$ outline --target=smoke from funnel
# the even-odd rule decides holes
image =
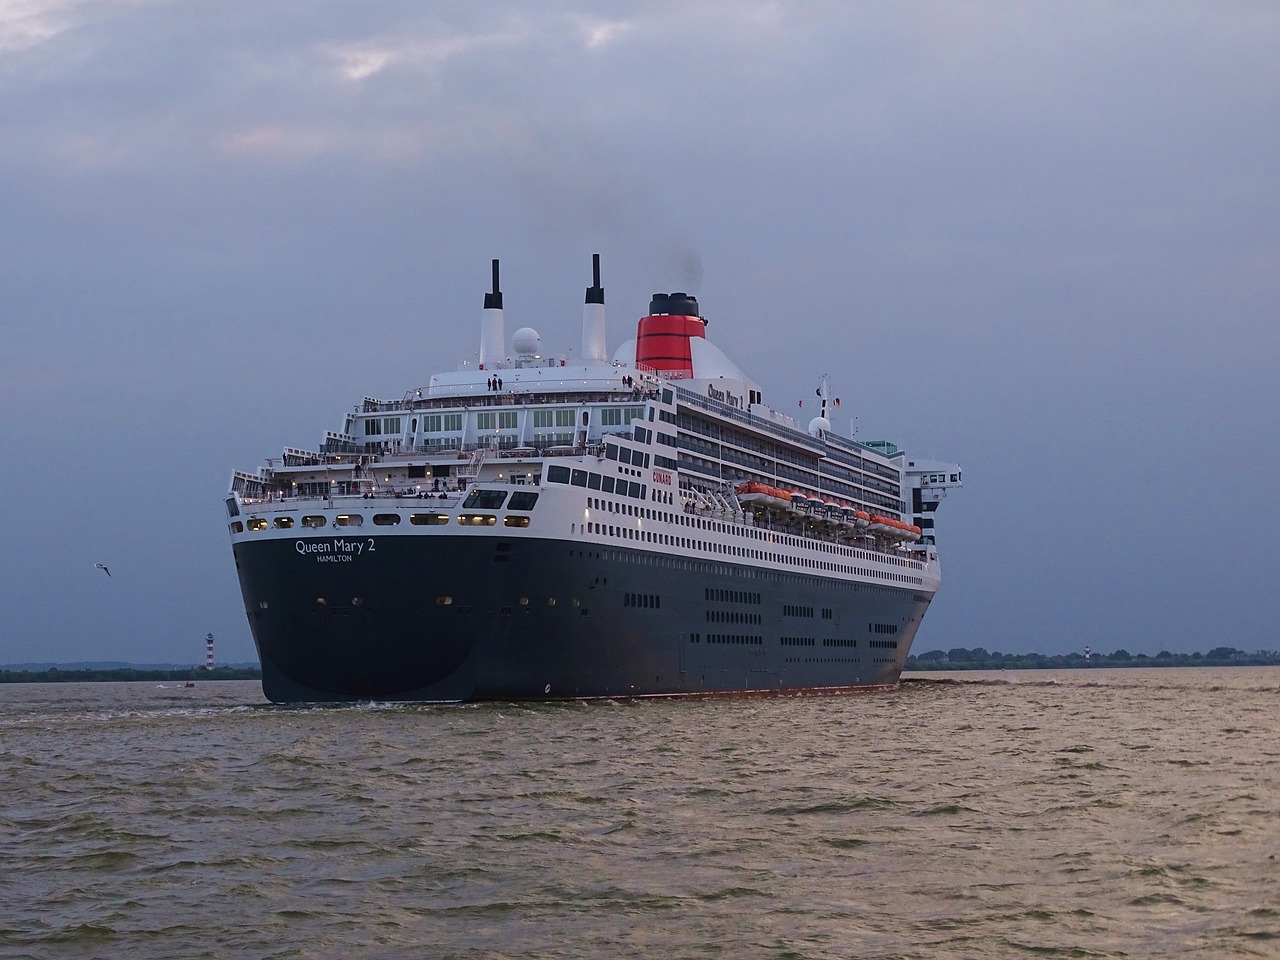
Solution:
[[[674,271],[680,275],[682,283],[685,288],[696,292],[701,286],[703,275],[703,267],[700,255],[693,249],[671,254],[671,263]]]

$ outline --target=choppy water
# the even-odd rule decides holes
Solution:
[[[266,706],[254,683],[204,683],[191,690],[147,684],[0,685],[0,956],[52,958],[623,957],[1278,957],[1280,947],[1280,668],[925,675],[896,693],[853,697],[728,701],[282,709]]]

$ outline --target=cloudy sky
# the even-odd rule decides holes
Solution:
[[[364,394],[393,398],[475,351],[490,257],[502,258],[508,329],[535,325],[551,353],[576,346],[591,252],[602,253],[613,346],[628,337],[653,290],[688,289],[699,296],[714,340],[765,386],[767,401],[790,412],[825,373],[844,402],[834,427],[964,465],[967,487],[938,514],[946,576],[916,649],[981,646],[998,650],[1280,648],[1280,553],[1271,547],[1280,456],[1280,6],[1270,2],[1172,3],[439,2],[0,0],[0,398],[4,398],[0,559],[0,662],[106,660],[197,662],[211,630],[223,661],[253,660],[221,506],[232,469],[251,469],[286,445],[312,448]]]

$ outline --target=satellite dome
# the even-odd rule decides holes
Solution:
[[[540,342],[540,336],[536,330],[528,327],[524,327],[517,330],[514,334],[512,340],[514,350],[517,355],[523,357],[532,357],[538,354]]]
[[[820,416],[814,418],[809,422],[808,429],[810,434],[816,437],[821,435],[824,432],[829,432],[831,428],[830,421],[824,417]]]

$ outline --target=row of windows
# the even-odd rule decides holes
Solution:
[[[661,607],[661,599],[659,595],[651,595],[632,593],[624,593],[624,607],[632,607],[658,609]]]
[[[726,568],[722,562],[651,551],[601,549],[593,551],[572,547],[567,551],[570,557],[588,557],[637,566],[681,570],[701,578],[719,577],[724,575],[727,569],[739,578],[769,582],[774,585],[813,586],[817,582],[814,575],[777,569],[739,566]],[[859,582],[822,579],[821,584],[823,589],[852,594],[900,599],[904,596],[903,588]],[[916,600],[927,601],[928,597],[916,594]]]
[[[780,646],[801,647],[816,647],[816,638],[809,637],[781,636],[778,640]],[[824,638],[821,645],[827,648],[854,648],[858,646],[856,639],[846,638]],[[706,642],[711,643],[730,643],[739,641],[725,640],[712,640],[711,636],[743,636],[741,635],[708,635]],[[763,643],[763,638],[757,637],[750,637],[743,641],[755,645]],[[690,642],[699,642],[698,637],[701,635],[693,634]]]
[[[728,544],[705,541],[658,532],[620,527],[616,528],[595,522],[586,522],[580,525],[576,523],[571,524],[570,535],[593,533],[740,557],[779,563],[787,563],[834,572],[897,580],[917,584],[923,583],[921,578],[849,566],[815,558],[790,556]],[[658,514],[652,518],[711,529],[721,525],[680,514],[675,516]],[[808,614],[789,614],[795,616],[814,617],[813,608],[808,608]],[[750,536],[760,532],[745,528],[744,533]],[[592,504],[594,498],[588,498],[588,504]],[[618,480],[619,486],[625,481]]]
[[[899,626],[895,624],[873,623],[875,624],[869,624],[868,631],[880,634],[896,634],[899,630]]]
[[[735,623],[762,624],[762,616],[758,613],[749,613],[737,611],[713,610],[707,610],[705,614],[706,621],[718,623]]]
[[[547,481],[553,483],[569,484],[603,492],[640,499],[646,499],[648,489],[643,484],[579,469],[571,469],[564,466],[555,465],[547,468]]]
[[[461,432],[463,426],[461,413],[452,414],[432,414],[423,416],[422,421],[423,430],[428,433],[449,432]]]
[[[507,429],[514,429],[518,426],[517,415],[516,411],[485,411],[477,414],[476,426],[478,430]],[[573,411],[568,411],[571,416]]]
[[[716,588],[705,588],[705,600],[713,601],[754,604],[758,605],[762,602],[760,593]]]
[[[410,525],[448,525],[452,516],[442,513],[420,514],[409,514]],[[457,518],[458,524],[465,526],[495,526],[498,518],[491,514],[460,514]],[[230,524],[231,533],[242,533],[246,528],[251,531],[263,531],[272,525],[264,518],[252,518],[245,523],[237,520]],[[365,518],[359,514],[335,516],[334,527],[361,527]],[[510,514],[503,517],[503,525],[512,528],[526,528],[530,526],[530,517]],[[373,516],[373,523],[380,526],[393,526],[401,523],[401,514],[378,514]],[[326,518],[321,515],[302,517],[302,526],[314,529],[326,526]],[[275,528],[287,529],[293,527],[294,522],[292,517],[276,517],[274,523]]]
[[[442,595],[435,598],[436,606],[455,606],[454,599],[451,595]],[[569,604],[583,616],[588,616],[589,608],[581,605],[581,599],[573,598]],[[532,612],[530,597],[520,597],[517,602],[523,613]],[[548,596],[538,604],[551,608],[556,607],[558,602],[556,597]],[[456,612],[461,615],[469,615],[473,608],[469,605],[456,605]],[[510,616],[514,612],[512,607],[504,606],[499,609],[500,616]],[[325,602],[323,598],[317,598],[317,604],[323,605]]]
[[[717,645],[740,645],[763,646],[765,637],[758,635],[728,634],[690,634],[690,642]],[[624,607],[658,609],[661,605],[660,596],[631,593],[625,593],[624,598]],[[795,647],[814,647],[816,643],[815,637],[779,637],[779,645]],[[827,638],[822,641],[823,647],[857,647],[856,640],[841,638]],[[435,604],[439,606],[455,606],[455,599],[448,594],[435,597]],[[871,641],[871,647],[888,648],[897,648],[897,641]],[[557,598],[549,596],[540,600],[539,604],[551,609],[557,606]],[[531,609],[532,599],[525,596],[518,599],[518,606],[526,611]],[[575,598],[569,603],[584,616],[588,612],[579,599]],[[322,608],[333,606],[326,597],[317,597],[316,606]],[[356,597],[351,600],[351,605],[358,608],[364,606],[364,598]],[[469,614],[473,609],[469,606],[458,606],[458,614]],[[499,611],[504,615],[510,615],[514,609],[510,607],[504,607]],[[877,658],[875,662],[892,662],[892,658]],[[343,608],[335,607],[333,612],[338,612]],[[811,660],[805,662],[825,662],[829,661]]]
[[[479,509],[492,510],[501,509],[508,495],[508,491],[487,489],[473,489],[467,496],[462,505],[462,509]],[[517,491],[510,494],[509,510],[528,511],[534,508],[540,495],[536,492],[530,491]]]
[[[794,617],[803,617],[812,618],[814,615],[814,607],[802,606],[790,604],[783,604],[783,616]]]
[[[543,428],[555,426],[564,427],[572,427],[575,422],[575,409],[557,409],[553,410],[533,410],[533,428]],[[514,420],[516,414],[513,410],[510,414]],[[515,427],[514,422],[510,426]]]
[[[705,642],[709,644],[756,645],[763,645],[764,640],[762,636],[756,635],[722,634],[707,634]]]
[[[608,443],[605,447],[605,458],[611,460],[615,460],[644,469],[649,468],[649,453],[637,450],[618,444]]]
[[[533,428],[573,427],[577,419],[577,408],[558,408],[532,410],[532,424]],[[428,434],[463,432],[463,413],[425,414],[421,417],[421,431]],[[479,411],[476,415],[477,430],[516,429],[519,425],[519,411],[513,410]],[[602,408],[599,412],[599,423],[604,426],[616,426],[629,425],[632,420],[643,416],[643,407],[615,408]],[[397,435],[401,433],[402,417],[372,417],[364,420],[364,432],[366,436]],[[411,423],[411,433],[418,433],[419,420],[415,417]]]
[[[753,457],[745,464],[766,473],[772,472],[772,465],[777,462],[779,476],[789,473],[781,464],[790,463],[817,474],[818,466],[816,453],[798,451],[789,446],[766,440],[755,431],[748,432],[710,420],[691,412],[682,412],[678,419],[678,426],[690,434],[699,434],[719,444],[727,459],[747,459],[740,456],[733,456],[735,451],[724,449],[723,444],[731,444],[741,449],[761,455]],[[894,467],[859,457],[841,455],[830,449],[825,453],[829,460],[851,469],[847,476],[850,481],[887,492],[896,492],[900,475]],[[714,456],[713,444],[704,444],[703,451]]]
[[[874,553],[842,545],[736,524],[685,516],[659,518],[703,529],[786,545],[800,547],[843,556],[863,559],[918,569],[924,567],[920,561]],[[741,556],[780,562],[792,562],[838,572],[885,578],[918,584],[922,583],[921,578],[903,574],[895,574],[823,561],[798,558],[767,552],[729,548],[722,551]]]

